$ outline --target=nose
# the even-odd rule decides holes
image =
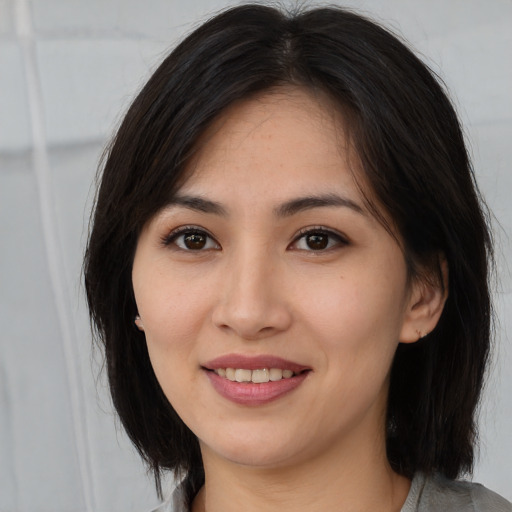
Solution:
[[[279,271],[279,265],[272,262],[270,257],[254,255],[238,256],[226,265],[223,278],[218,291],[218,300],[212,314],[212,320],[217,327],[233,333],[246,340],[256,340],[268,337],[287,330],[290,326],[292,321],[291,310],[284,290],[283,273]]]

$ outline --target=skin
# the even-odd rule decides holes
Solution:
[[[400,511],[411,483],[391,470],[385,454],[385,416],[390,367],[398,342],[413,342],[434,328],[446,298],[439,287],[409,278],[398,236],[392,236],[367,210],[354,176],[364,183],[356,156],[343,132],[343,122],[326,100],[289,87],[232,106],[207,132],[189,169],[190,175],[178,194],[214,202],[222,211],[202,211],[192,205],[172,204],[158,213],[142,230],[135,255],[132,278],[139,315],[137,325],[145,332],[152,366],[168,400],[200,441],[207,482],[194,502],[192,510],[225,511],[297,510]],[[201,366],[212,359],[230,353],[250,355],[271,354],[303,364],[311,370],[298,388],[273,402],[253,407],[236,404],[217,394]],[[283,205],[305,197],[331,197],[335,195],[344,199],[338,205],[314,205],[284,212]],[[199,249],[190,249],[183,234],[172,234],[184,226],[199,236]],[[327,247],[313,250],[304,230],[314,231]]]

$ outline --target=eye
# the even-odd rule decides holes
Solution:
[[[290,247],[294,249],[309,251],[325,251],[337,246],[348,244],[347,240],[339,234],[324,228],[313,228],[303,231],[294,241]]]
[[[199,251],[215,249],[220,249],[219,245],[206,231],[193,227],[185,227],[175,230],[165,237],[164,242],[165,245],[169,245],[174,244],[180,249],[187,251]]]

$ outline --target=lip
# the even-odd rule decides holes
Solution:
[[[311,369],[307,366],[275,356],[269,355],[250,356],[238,354],[227,354],[214,359],[202,365],[206,370],[215,370],[221,368],[241,368],[250,370],[254,370],[266,368],[279,368],[284,370],[287,369],[297,373]]]
[[[311,368],[301,364],[270,355],[249,356],[236,354],[229,354],[210,361],[202,365],[203,370],[217,393],[234,403],[247,406],[258,406],[272,402],[290,393],[302,384],[308,375]],[[239,382],[229,380],[218,375],[213,371],[220,368],[241,368],[251,370],[266,368],[276,368],[292,370],[296,375],[276,381],[270,381],[265,383]]]

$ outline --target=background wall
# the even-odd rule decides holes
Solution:
[[[89,332],[80,282],[80,268],[92,192],[91,185],[101,150],[131,98],[170,46],[208,13],[229,4],[221,0],[0,0],[0,473],[0,512],[61,512],[145,511],[157,502],[152,485],[123,432],[117,428],[103,379],[98,377],[102,359],[98,353],[91,355]],[[343,2],[369,13],[403,34],[448,84],[466,127],[480,184],[496,216],[497,239],[500,249],[497,307],[500,320],[493,376],[489,384],[482,413],[482,451],[475,478],[512,500],[512,337],[512,278],[506,263],[512,255],[512,205],[509,198],[512,192],[512,141],[511,0],[365,0]]]

